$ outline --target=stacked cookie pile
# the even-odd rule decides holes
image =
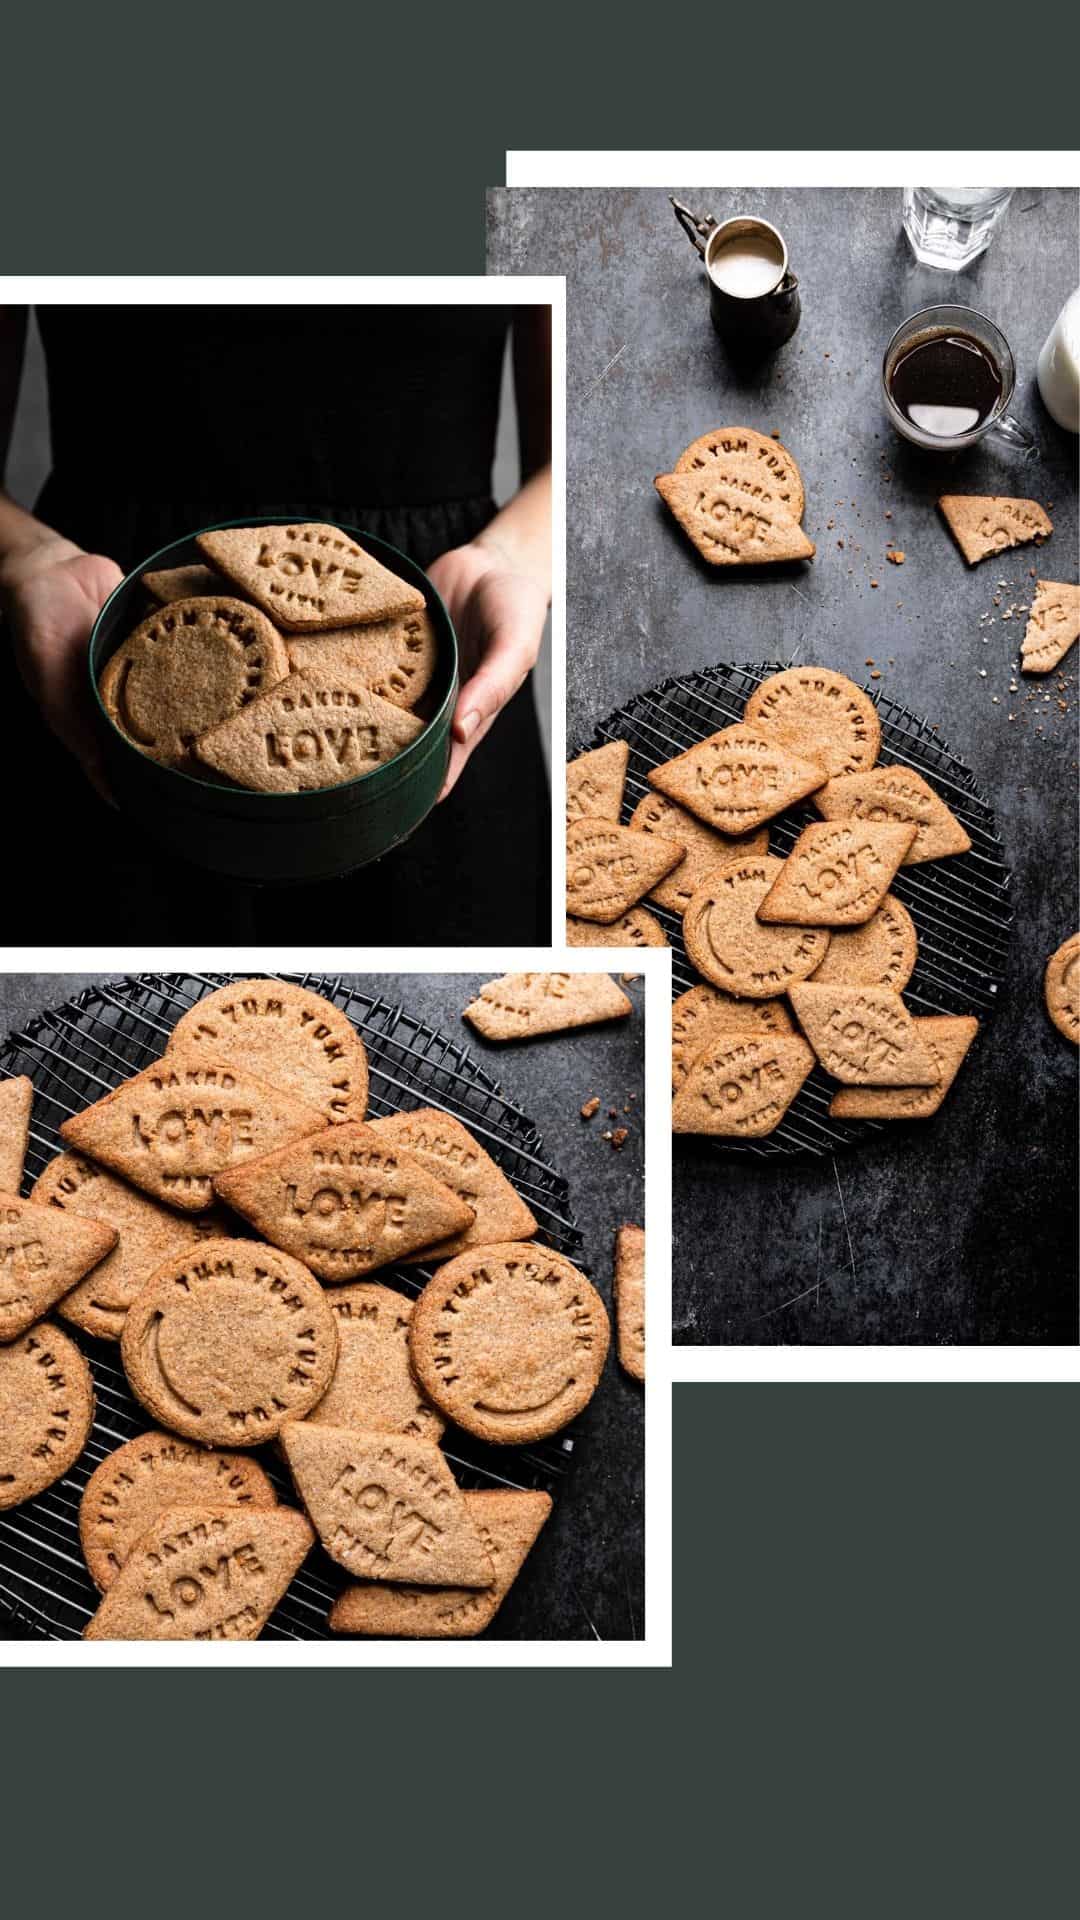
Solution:
[[[156,605],[105,664],[98,683],[103,704],[117,728],[143,753],[169,767],[264,792],[293,792],[342,784],[390,760],[420,734],[424,724],[413,710],[431,682],[436,662],[436,635],[423,595],[332,525],[225,529],[199,535],[196,543],[208,564],[147,572],[141,579]]]
[[[673,473],[658,475],[653,483],[665,504],[707,564],[724,567],[757,565],[813,558],[816,548],[801,528],[806,495],[798,466],[790,452],[776,439],[748,427],[721,427],[695,439],[678,457]]]
[[[603,1301],[571,1261],[536,1241],[537,1220],[500,1168],[458,1119],[431,1108],[367,1120],[368,1070],[363,1043],[345,1014],[317,994],[274,980],[248,980],[214,991],[179,1020],[163,1057],[61,1126],[65,1147],[23,1201],[18,1195],[32,1091],[27,1080],[0,1088],[0,1126],[8,1153],[0,1196],[0,1509],[26,1501],[66,1473],[85,1446],[93,1415],[92,1375],[81,1351],[48,1313],[118,1344],[129,1385],[155,1426],[104,1459],[87,1484],[79,1520],[87,1565],[104,1598],[86,1631],[89,1638],[254,1638],[317,1537],[351,1580],[329,1615],[334,1631],[384,1635],[460,1636],[478,1633],[492,1620],[551,1510],[542,1492],[463,1492],[439,1444],[448,1421],[498,1446],[538,1441],[566,1426],[591,1399],[605,1362],[610,1334]],[[288,1464],[303,1511],[281,1506],[251,1448],[274,1441]],[[416,1303],[371,1276],[392,1262],[436,1268]]]

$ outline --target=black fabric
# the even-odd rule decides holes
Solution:
[[[438,554],[475,536],[494,512],[489,486],[508,313],[493,308],[252,308],[43,309],[37,317],[47,357],[54,465],[35,510],[39,517],[85,548],[108,554],[127,572],[164,544],[212,521],[278,512],[357,525],[395,544],[426,568]],[[6,767],[9,822],[37,795],[67,853],[44,858],[40,833],[8,836],[32,938],[48,943],[243,939],[404,945],[548,942],[550,935],[550,803],[531,687],[523,687],[472,758],[456,789],[404,846],[353,876],[311,887],[248,889],[163,860],[135,824],[100,803],[42,725],[5,651],[0,696],[25,749],[22,765]]]

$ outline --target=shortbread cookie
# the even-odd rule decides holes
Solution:
[[[140,576],[141,582],[160,605],[167,605],[176,601],[194,598],[217,597],[229,594],[229,586],[222,575],[210,567],[198,563],[172,568],[145,572]]]
[[[431,682],[437,661],[437,643],[434,625],[426,610],[403,614],[392,619],[313,635],[285,636],[290,668],[304,673],[316,665],[353,676],[373,693],[398,708],[413,709]]]
[[[0,1191],[18,1193],[22,1182],[28,1141],[33,1091],[31,1080],[25,1076],[14,1076],[0,1081]]]
[[[357,1283],[336,1288],[327,1298],[337,1323],[339,1339],[338,1363],[327,1393],[307,1417],[309,1421],[369,1433],[405,1433],[437,1443],[444,1431],[444,1421],[420,1390],[409,1366],[409,1334],[413,1301],[379,1283]]]
[[[205,557],[285,628],[296,631],[343,627],[389,619],[425,608],[424,595],[385,567],[339,528],[321,523],[298,523],[289,527],[229,528],[200,534],[195,542]]]
[[[938,505],[966,561],[971,565],[991,555],[1031,541],[1041,541],[1053,533],[1052,522],[1042,507],[1034,500],[991,496],[963,495],[942,495],[938,501]]]
[[[600,1379],[609,1343],[609,1322],[602,1300],[586,1278],[563,1256],[538,1244],[505,1243],[486,1246],[456,1257],[436,1273],[415,1305],[410,1340],[412,1364],[420,1384],[446,1416],[482,1439],[501,1444],[536,1441],[563,1428],[588,1404]]]
[[[900,864],[907,866],[970,851],[971,837],[943,800],[918,772],[898,765],[878,766],[865,772],[831,778],[814,796],[814,805],[826,820],[856,819],[868,823],[911,823],[915,829],[915,838]]]
[[[566,911],[574,917],[610,925],[619,919],[683,859],[683,845],[606,822],[583,818],[572,823],[566,833]]]
[[[800,1036],[775,1034],[726,1034],[713,1039],[693,1060],[672,1102],[672,1126],[675,1133],[701,1133],[733,1138],[758,1138],[767,1136],[778,1126],[814,1066],[814,1052]]]
[[[824,777],[819,763],[789,750],[786,745],[753,726],[740,724],[722,729],[675,758],[656,767],[647,775],[651,785],[680,803],[721,835],[739,836],[739,845],[712,864],[742,856],[750,835],[749,851],[755,851],[757,837],[753,830],[819,788]]]
[[[1050,958],[1045,971],[1044,990],[1046,1007],[1053,1023],[1064,1036],[1075,1043],[1080,1043],[1080,932],[1067,939]]]
[[[215,1192],[272,1244],[303,1261],[313,1272],[330,1283],[351,1280],[466,1230],[474,1221],[473,1209],[408,1151],[364,1122],[349,1122],[309,1135],[215,1178]]]
[[[348,1586],[333,1605],[329,1617],[330,1631],[384,1638],[472,1638],[487,1628],[498,1612],[553,1508],[548,1494],[531,1491],[487,1490],[464,1493],[464,1505],[490,1556],[494,1570],[494,1584],[488,1589],[434,1588],[363,1581]]]
[[[196,759],[250,790],[271,793],[308,791],[333,787],[358,778],[393,759],[419,736],[425,725],[415,715],[367,690],[362,674],[351,668],[313,660],[303,673],[294,671],[222,724],[201,735],[194,744]]]
[[[788,668],[766,679],[748,698],[744,716],[746,723],[805,759],[818,763],[830,779],[837,775],[865,771],[875,765],[880,748],[881,730],[876,708],[869,695],[844,676],[829,669],[809,666]]]
[[[790,987],[789,996],[800,1024],[819,1060],[829,1073],[846,1085],[899,1086],[935,1086],[940,1078],[937,1063],[920,1038],[917,1025],[897,992],[889,988],[806,983]]]
[[[195,1217],[179,1214],[98,1164],[67,1151],[53,1158],[33,1187],[30,1198],[37,1203],[97,1221],[115,1230],[117,1243],[72,1290],[58,1300],[56,1310],[67,1321],[100,1338],[119,1340],[130,1302],[165,1261],[188,1251],[201,1241],[229,1231],[223,1216],[212,1212]]]
[[[784,863],[774,855],[732,861],[717,869],[693,897],[684,917],[684,940],[693,966],[712,984],[739,998],[772,999],[814,972],[826,955],[830,936],[826,929],[765,925],[758,919],[758,909],[776,882]]]
[[[566,770],[566,821],[568,826],[573,820],[585,817],[619,823],[630,747],[625,741],[613,741],[581,754],[568,764]]]
[[[162,1059],[124,1082],[97,1103],[61,1123],[60,1135],[69,1146],[113,1169],[150,1194],[187,1213],[205,1212],[213,1202],[212,1175],[303,1134],[321,1131],[325,1123],[319,1110],[224,1060],[190,1059],[179,1045]]]
[[[525,1240],[537,1233],[537,1221],[508,1178],[465,1125],[452,1116],[434,1108],[422,1108],[371,1121],[371,1129],[384,1139],[406,1149],[431,1175],[451,1189],[473,1214],[472,1222],[460,1233],[427,1246],[409,1257],[429,1264],[440,1262],[473,1246],[494,1241]]]
[[[169,1433],[151,1430],[117,1448],[100,1463],[86,1483],[79,1509],[80,1541],[91,1577],[102,1593],[112,1585],[136,1544],[155,1525],[162,1513],[174,1507],[230,1507],[263,1508],[276,1506],[276,1493],[262,1468],[247,1455],[198,1447]]]
[[[646,908],[634,907],[609,925],[577,919],[567,914],[565,924],[565,939],[567,947],[666,947],[669,943],[660,923]]]
[[[756,496],[751,485],[725,484],[708,472],[658,475],[654,483],[660,496],[704,559],[715,566],[742,566],[813,558],[816,548],[787,509]]]
[[[616,1231],[613,1288],[619,1361],[624,1370],[641,1382],[645,1377],[645,1233],[640,1226],[625,1223]]]
[[[410,1435],[366,1434],[343,1428],[291,1422],[282,1431],[282,1445],[295,1485],[329,1555],[356,1578],[410,1582],[427,1586],[492,1587],[495,1577],[493,1562],[438,1445]]]
[[[118,1240],[115,1228],[97,1220],[72,1218],[9,1193],[0,1192],[0,1343],[15,1339],[43,1316],[112,1250]]]
[[[121,1338],[121,1357],[132,1391],[158,1422],[184,1437],[209,1446],[253,1446],[272,1438],[287,1420],[301,1420],[325,1393],[333,1376],[338,1352],[337,1324],[321,1287],[304,1265],[275,1249],[249,1241],[220,1238],[165,1263],[130,1306]]]
[[[915,824],[861,819],[843,819],[811,823],[799,836],[770,891],[757,910],[762,922],[805,926],[849,927],[864,925],[878,909],[916,833]]]
[[[193,749],[199,736],[240,714],[256,697],[285,677],[289,669],[283,640],[265,614],[238,600],[221,595],[173,602],[143,621],[108,660],[99,680],[101,698],[112,721],[133,745],[159,763],[188,771],[198,771]]]
[[[1036,580],[1036,589],[1022,643],[1021,668],[1022,672],[1039,674],[1053,671],[1080,636],[1080,585]]]
[[[94,1398],[90,1367],[72,1340],[48,1321],[40,1321],[16,1340],[0,1346],[0,1510],[9,1509],[37,1495],[67,1472],[84,1448],[93,1420]]]
[[[653,889],[649,897],[659,905],[682,915],[697,888],[717,866],[739,856],[768,853],[769,838],[767,827],[738,837],[716,831],[684,807],[658,791],[646,795],[636,807],[629,823],[632,831],[653,833],[684,846],[684,857],[678,866]]]
[[[703,983],[678,996],[672,1004],[672,1086],[679,1088],[692,1061],[713,1039],[726,1036],[772,1033],[783,1036],[795,1031],[785,1004],[781,999],[758,1000],[738,999],[721,989]]]
[[[715,478],[753,495],[757,489],[767,505],[784,509],[796,521],[802,521],[805,503],[804,487],[798,467],[792,455],[779,441],[746,427],[720,427],[694,440],[679,457],[674,468],[675,474],[697,472],[700,476]]]
[[[486,983],[472,1002],[464,1009],[462,1017],[487,1039],[493,1041],[521,1040],[572,1029],[630,1015],[633,1003],[607,974],[526,973],[507,975]]]
[[[908,910],[890,893],[864,925],[832,930],[828,952],[812,977],[814,984],[883,986],[901,993],[914,971],[918,947],[916,930]]]
[[[243,1641],[257,1639],[314,1542],[313,1530],[303,1515],[287,1507],[212,1507],[200,1504],[172,1507],[161,1513],[137,1543],[83,1633],[86,1640]]]
[[[368,1091],[368,1065],[364,1043],[347,1015],[330,1001],[309,988],[275,979],[239,979],[210,993],[181,1016],[168,1041],[168,1052],[180,1049],[187,1060],[212,1059],[231,1062],[321,1110],[326,1123],[365,1119]]]
[[[937,1084],[927,1087],[905,1086],[889,1087],[871,1086],[843,1087],[834,1095],[829,1109],[831,1117],[875,1120],[928,1118],[939,1110],[978,1031],[978,1021],[974,1017],[929,1016],[914,1020],[918,1038],[933,1060],[940,1074]]]

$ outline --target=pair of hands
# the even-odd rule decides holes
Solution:
[[[74,756],[101,797],[110,799],[99,748],[91,724],[85,680],[85,651],[97,613],[123,576],[119,567],[105,556],[87,553],[58,536],[49,536],[30,548],[9,556],[0,572],[0,605],[8,618],[21,677],[51,730]],[[536,662],[547,610],[547,593],[537,581],[508,564],[480,539],[445,553],[432,564],[428,574],[446,604],[460,640],[462,684],[452,726],[451,757],[440,800],[450,793],[468,760]]]

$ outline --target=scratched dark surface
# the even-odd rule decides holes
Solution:
[[[765,1169],[723,1160],[704,1142],[676,1141],[673,1202],[674,1336],[677,1343],[1063,1343],[1077,1340],[1076,1051],[1049,1025],[1040,1000],[1044,960],[1076,926],[1077,653],[1044,682],[1013,674],[1026,615],[1002,616],[1030,598],[1033,577],[1077,578],[1076,439],[1053,425],[1033,383],[1038,350],[1077,277],[1077,193],[1019,189],[987,255],[959,276],[917,267],[900,232],[898,191],[724,189],[671,183],[671,191],[697,211],[762,213],[783,231],[802,291],[803,323],[791,342],[756,368],[734,365],[711,328],[703,270],[660,191],[497,191],[488,197],[489,269],[568,277],[567,748],[588,740],[596,721],[646,686],[713,661],[796,657],[867,677],[925,714],[974,769],[995,810],[1013,880],[1014,934],[1000,1007],[939,1115],[829,1161]],[[1018,365],[1014,413],[1038,436],[1040,460],[1026,465],[993,440],[955,457],[923,453],[895,437],[882,416],[878,368],[889,335],[906,315],[940,300],[975,306],[999,323]],[[724,423],[778,432],[799,462],[808,496],[804,525],[819,549],[813,564],[721,574],[700,562],[651,486],[694,436]],[[1017,494],[1052,504],[1053,540],[967,568],[934,506],[939,492]],[[907,555],[902,567],[886,563],[887,540]]]
[[[466,1045],[538,1127],[553,1165],[565,1176],[585,1245],[583,1261],[610,1309],[613,1240],[619,1223],[643,1220],[643,995],[640,983],[628,988],[635,1012],[626,1020],[522,1045],[498,1046],[487,1043],[460,1019],[461,1011],[488,975],[341,975],[346,982],[379,991]],[[624,1374],[614,1358],[614,1341],[600,1386],[579,1423],[582,1450],[554,1512],[487,1637],[497,1639],[630,1639],[644,1636],[644,1399],[642,1387]],[[0,1035],[16,1030],[43,1008],[57,1004],[106,976],[64,973],[0,975]],[[593,1092],[602,1098],[601,1115],[585,1124],[578,1110]],[[621,1151],[601,1136],[617,1124],[630,1130]],[[610,1105],[633,1109],[616,1122],[606,1117]]]

